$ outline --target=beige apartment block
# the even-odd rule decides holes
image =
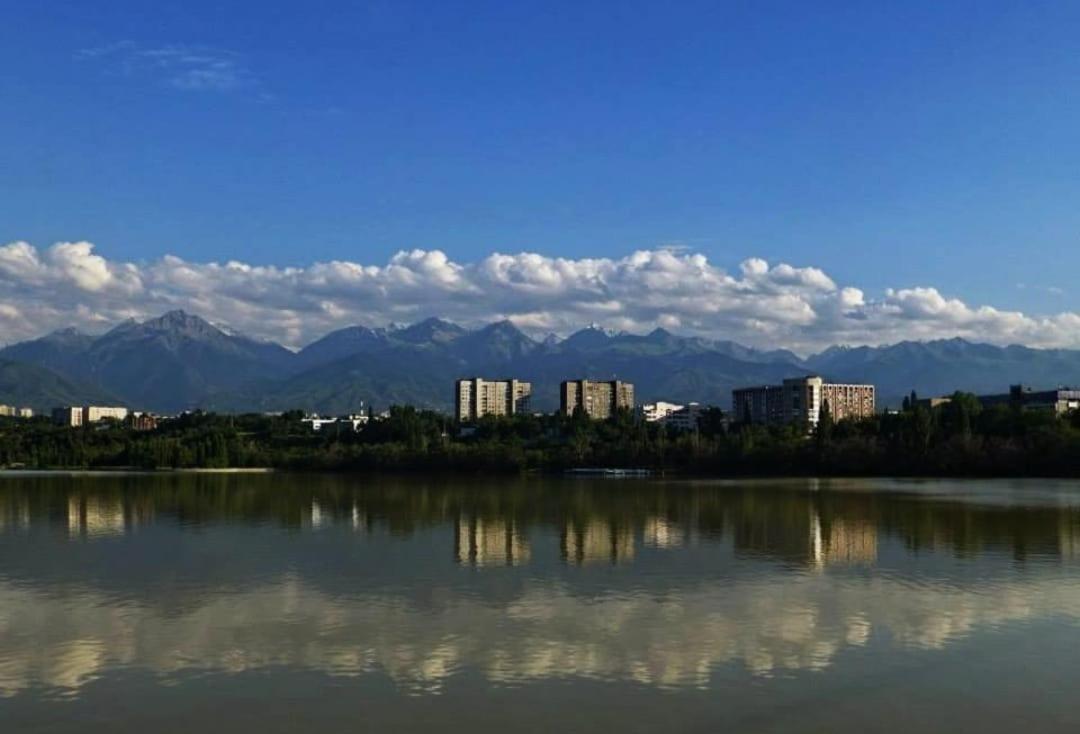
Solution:
[[[531,383],[514,379],[496,380],[488,380],[480,378],[458,379],[455,384],[455,415],[459,421],[473,421],[486,416],[504,416],[527,413],[531,403]]]
[[[560,392],[560,412],[570,417],[580,406],[590,419],[607,419],[622,409],[633,410],[635,405],[633,384],[617,380],[607,381],[574,380],[562,382]]]
[[[121,421],[125,420],[128,415],[128,409],[123,407],[103,406],[85,406],[84,413],[83,424],[95,423],[103,420],[110,419]]]
[[[109,419],[120,421],[126,420],[129,412],[127,408],[112,406],[67,406],[53,409],[52,416],[54,423],[64,426],[75,427],[98,422]]]

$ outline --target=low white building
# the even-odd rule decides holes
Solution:
[[[369,417],[364,414],[357,414],[355,415],[349,415],[341,418],[340,421],[350,423],[353,431],[358,431],[369,422]]]
[[[106,406],[66,406],[52,410],[52,416],[55,423],[62,426],[75,427],[108,420],[124,421],[127,417],[129,412],[126,407]]]
[[[106,406],[85,406],[84,411],[83,424],[94,423],[109,419],[118,421],[122,421],[126,419],[129,413],[128,409],[124,407]]]
[[[658,423],[677,430],[693,430],[697,428],[702,408],[698,403],[694,402],[684,405],[660,401],[653,403],[641,405],[640,414],[645,422]]]
[[[358,431],[367,423],[369,419],[367,415],[359,414],[351,414],[351,415],[340,417],[321,417],[317,415],[309,416],[301,419],[302,422],[310,425],[313,431],[320,431],[325,425],[348,424],[353,432]]]
[[[659,401],[654,403],[643,404],[640,409],[641,416],[645,422],[662,422],[669,416],[674,413],[683,409],[684,405],[671,403],[663,401]]]

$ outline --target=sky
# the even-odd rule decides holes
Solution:
[[[564,334],[588,323],[640,332],[655,327],[807,352],[832,344],[957,337],[991,342],[1080,347],[1080,299],[1069,267],[1080,243],[1080,6],[1071,2],[469,2],[76,2],[0,4],[0,343],[71,325],[91,330],[181,307],[256,336],[299,346],[332,328],[441,316],[472,324],[508,317],[531,332]]]

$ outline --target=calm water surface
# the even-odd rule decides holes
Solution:
[[[691,482],[572,480],[381,479],[316,476],[3,476],[0,482],[0,727],[5,732],[439,731],[444,732],[951,732],[1080,732],[1080,482],[890,481]]]

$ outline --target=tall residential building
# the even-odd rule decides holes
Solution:
[[[457,379],[455,386],[455,415],[459,421],[473,421],[488,415],[497,416],[505,416],[528,412],[530,408],[531,390],[531,383],[514,379],[500,380],[486,380],[481,378]]]
[[[876,410],[876,402],[875,389],[874,385],[859,384],[821,383],[821,390],[822,405],[827,404],[833,420],[856,419],[872,417]]]
[[[875,389],[873,385],[827,383],[818,375],[784,380],[782,385],[738,389],[733,391],[733,409],[736,420],[758,424],[803,424],[812,428],[817,426],[824,405],[828,404],[829,411],[834,420],[871,417],[875,411]]]
[[[581,407],[590,419],[604,419],[612,416],[622,409],[633,410],[635,405],[633,384],[617,380],[604,381],[576,380],[562,382],[560,392],[560,412],[568,416],[573,415],[577,408]]]
[[[737,389],[733,391],[733,419],[739,422],[755,424],[779,424],[783,422],[783,409],[782,405],[783,387],[776,385],[766,385]]]

